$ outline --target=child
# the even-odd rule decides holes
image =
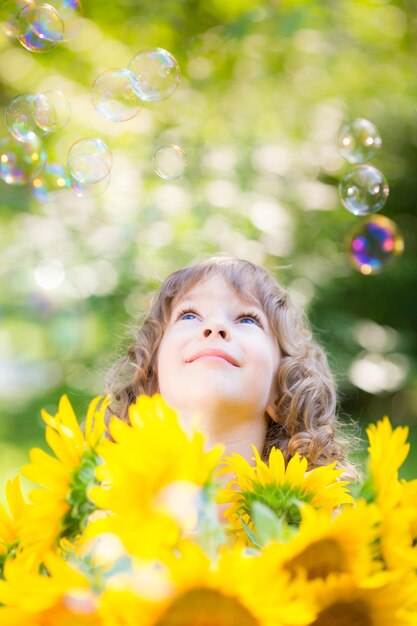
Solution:
[[[284,288],[276,282],[266,270],[248,261],[223,256],[213,258],[176,271],[166,278],[155,297],[142,327],[136,331],[133,344],[107,375],[107,390],[112,396],[111,413],[126,420],[128,407],[138,395],[160,393],[169,405],[177,410],[184,429],[190,429],[192,418],[199,417],[199,430],[205,433],[208,447],[219,441],[225,445],[225,455],[237,452],[250,462],[253,456],[252,443],[260,452],[263,460],[267,460],[272,446],[281,449],[287,462],[296,452],[308,459],[309,469],[336,461],[347,479],[358,479],[357,471],[348,458],[349,438],[342,434],[336,416],[336,389],[324,350],[315,342],[304,314]]]

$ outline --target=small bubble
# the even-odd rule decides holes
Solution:
[[[352,230],[349,236],[348,251],[349,258],[353,267],[365,275],[375,274],[381,271],[403,252],[404,248],[404,243],[403,238],[395,222],[384,216],[379,215],[370,217]]]
[[[377,169],[368,165],[356,166],[351,172],[344,176],[339,185],[339,196],[344,207],[353,214],[362,216],[371,214],[380,210],[385,204],[389,194],[389,187],[385,176]]]
[[[135,75],[128,69],[121,68],[119,69],[111,69],[104,72],[97,77],[93,85],[92,92],[92,99],[95,109],[103,116],[113,121],[118,122],[125,121],[131,119],[137,115],[141,108],[141,101],[138,95],[138,81]]]
[[[161,178],[165,180],[172,180],[180,177],[183,173],[187,165],[184,151],[178,146],[174,144],[162,146],[155,152],[153,160],[154,168],[155,173]]]
[[[160,101],[170,96],[176,89],[180,80],[180,71],[178,63],[171,53],[161,48],[145,49],[134,57],[133,57],[129,64],[129,69],[138,78],[137,89],[137,93],[141,100],[146,101]]]
[[[53,49],[63,40],[64,26],[63,22],[58,12],[50,4],[28,4],[19,14],[17,20],[17,38],[22,45],[29,51],[42,53],[47,52]]]
[[[112,166],[112,156],[109,148],[104,141],[98,138],[83,138],[74,143],[69,150],[67,162],[68,168],[73,176],[78,182],[86,184],[94,184],[108,177]]]
[[[343,125],[339,132],[337,143],[339,154],[350,163],[355,164],[365,163],[371,159],[382,145],[382,141],[378,130],[372,122],[362,118],[358,118]]]
[[[43,94],[30,92],[16,96],[9,105],[6,111],[6,125],[11,134],[18,140],[24,141],[34,135],[43,136],[46,134],[45,123],[52,113],[52,107],[48,100]]]

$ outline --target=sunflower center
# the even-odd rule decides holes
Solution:
[[[325,538],[309,545],[301,552],[286,562],[285,569],[295,575],[301,569],[306,573],[308,580],[319,578],[325,578],[332,573],[345,571],[343,565],[344,559],[344,555],[339,543],[330,538]]]
[[[317,618],[312,624],[311,626],[335,626],[336,623],[339,626],[372,626],[373,621],[370,616],[368,607],[366,603],[360,600],[355,600],[351,602],[338,602],[326,608],[320,612]]]
[[[250,614],[248,610],[235,599],[221,594],[214,590],[206,589],[195,589],[186,593],[175,600],[155,626],[237,626],[258,626],[258,621]]]

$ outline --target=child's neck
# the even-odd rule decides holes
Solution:
[[[252,465],[253,452],[252,445],[256,447],[260,455],[262,455],[269,420],[265,414],[259,416],[250,412],[246,414],[240,408],[235,414],[229,407],[226,411],[214,411],[206,408],[205,412],[183,410],[180,415],[180,420],[186,432],[190,433],[194,426],[205,435],[206,442],[205,449],[209,449],[218,443],[222,443],[225,448],[223,456],[229,456],[236,452]]]

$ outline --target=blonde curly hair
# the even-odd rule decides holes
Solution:
[[[359,476],[354,464],[349,459],[348,455],[356,437],[344,433],[336,415],[336,385],[328,364],[326,353],[315,341],[304,311],[296,304],[286,289],[275,281],[267,270],[251,262],[227,256],[214,257],[173,272],[163,282],[155,295],[142,327],[133,331],[133,341],[126,353],[111,369],[106,378],[106,391],[111,394],[110,412],[125,421],[129,406],[141,394],[151,395],[159,391],[156,366],[158,349],[176,300],[213,273],[221,277],[246,299],[256,301],[262,308],[277,339],[282,354],[276,380],[278,399],[275,406],[277,416],[270,419],[262,454],[262,459],[267,460],[272,447],[279,447],[287,461],[297,453],[307,458],[310,469],[336,461],[339,467],[344,470],[344,477],[357,480]]]

